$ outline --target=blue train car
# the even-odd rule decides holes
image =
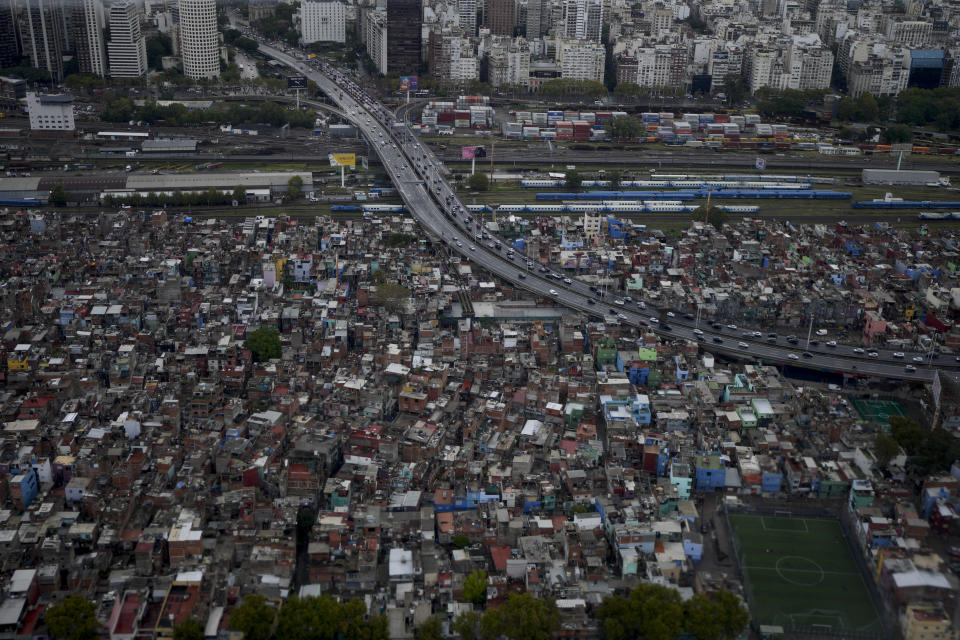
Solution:
[[[358,205],[331,205],[331,211],[360,211],[361,207]]]
[[[950,208],[948,209],[960,208],[960,202],[956,201],[859,201],[852,203],[852,208],[863,209],[937,209]]]

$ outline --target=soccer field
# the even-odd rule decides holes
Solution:
[[[886,636],[861,574],[838,522],[831,520],[737,514],[730,514],[729,518],[743,575],[752,617],[756,624],[782,625],[785,629],[806,628],[822,629],[825,635],[844,634],[880,638]]]

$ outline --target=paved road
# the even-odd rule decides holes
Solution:
[[[427,231],[437,236],[455,252],[503,279],[557,303],[611,321],[647,327],[663,336],[702,341],[706,349],[722,355],[783,365],[799,366],[823,371],[930,382],[935,374],[934,367],[953,366],[958,363],[904,363],[890,353],[879,351],[874,359],[854,352],[848,347],[825,347],[811,351],[779,339],[768,343],[765,336],[744,335],[736,328],[696,327],[692,318],[675,317],[670,311],[640,308],[641,304],[599,295],[584,282],[573,280],[509,251],[507,242],[487,235],[476,220],[459,201],[454,191],[443,178],[441,164],[426,145],[422,144],[391,112],[368,96],[348,75],[317,60],[309,64],[263,42],[260,50],[313,79],[368,138],[387,169],[408,209]]]

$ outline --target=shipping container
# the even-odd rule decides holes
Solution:
[[[548,121],[546,112],[532,112],[532,122],[535,124],[540,124],[545,125]]]
[[[659,113],[646,112],[642,113],[642,122],[649,123],[659,123],[660,120]]]
[[[714,113],[701,113],[700,116],[700,123],[715,123]]]
[[[727,123],[731,122],[731,116],[728,114],[714,114],[714,123]]]

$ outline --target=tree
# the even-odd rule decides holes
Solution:
[[[682,601],[679,592],[674,589],[662,585],[648,584],[640,584],[635,587],[627,597],[613,596],[606,598],[597,609],[595,615],[600,621],[600,627],[605,640],[628,640],[640,637],[650,640],[675,640],[683,631],[684,614]]]
[[[451,630],[458,634],[462,640],[476,640],[477,634],[477,629],[481,618],[479,614],[473,611],[469,611],[461,614],[451,623]]]
[[[749,94],[749,88],[743,75],[739,74],[728,74],[723,79],[723,90],[730,104],[742,104]]]
[[[381,285],[377,285],[374,295],[374,301],[379,305],[385,307],[388,311],[395,312],[400,311],[405,301],[409,296],[409,290],[399,284],[387,282]]]
[[[489,180],[486,174],[482,172],[476,172],[468,178],[467,183],[469,189],[473,191],[486,191],[489,187]]]
[[[195,618],[192,617],[185,620],[180,624],[174,627],[173,640],[204,640],[204,629],[202,623]]]
[[[912,139],[913,135],[910,127],[903,124],[897,124],[889,127],[881,133],[881,140],[886,144],[892,144],[909,143]]]
[[[51,634],[59,640],[93,640],[98,638],[97,623],[95,616],[97,606],[79,595],[72,595],[55,605],[49,607],[44,614],[44,621]]]
[[[580,173],[575,170],[568,170],[565,175],[565,187],[574,191],[578,191],[581,187],[583,179]]]
[[[478,606],[485,604],[486,600],[487,580],[487,574],[483,569],[478,569],[469,574],[465,580],[463,586],[464,600]]]
[[[316,515],[311,507],[304,505],[299,508],[297,516],[297,528],[298,532],[304,535],[308,535],[315,524],[316,520]]]
[[[882,466],[886,466],[898,453],[900,448],[895,439],[890,436],[881,433],[876,436],[873,449],[878,462]]]
[[[470,541],[468,537],[462,534],[458,534],[452,537],[452,541],[455,546],[461,549],[465,548],[470,545]]]
[[[50,191],[49,200],[49,204],[56,206],[65,206],[67,201],[66,193],[62,181],[58,181]]]
[[[434,615],[423,622],[416,630],[416,640],[443,640],[443,632],[442,621],[438,616]]]
[[[264,362],[271,359],[281,357],[282,352],[279,333],[276,328],[270,327],[261,327],[250,334],[244,342],[244,346],[252,351],[253,357],[255,362]]]
[[[630,116],[618,116],[612,119],[611,128],[611,136],[614,138],[638,138],[646,132],[644,126],[637,118]]]
[[[706,212],[705,218],[707,223],[712,225],[719,231],[727,221],[727,213],[715,205],[711,205]]]
[[[837,105],[837,117],[842,121],[848,122],[856,119],[856,104],[854,100],[848,97],[843,97]]]
[[[619,188],[621,184],[622,180],[622,176],[621,172],[617,170],[614,170],[607,173],[607,177],[611,188]]]
[[[303,184],[302,178],[298,175],[294,175],[288,180],[286,197],[289,202],[300,198]]]
[[[148,63],[149,68],[159,71],[162,70],[162,61],[163,57],[172,55],[172,43],[170,37],[159,33],[157,36],[147,39],[145,45]]]
[[[256,594],[250,594],[245,597],[241,603],[234,608],[230,615],[230,625],[231,629],[244,632],[244,640],[269,640],[276,615],[274,609],[267,604],[263,596]]]
[[[240,204],[245,204],[247,196],[245,188],[241,186],[238,186],[233,189],[232,199],[236,201]]]
[[[699,640],[726,640],[740,635],[749,622],[749,613],[737,597],[727,590],[720,590],[711,596],[704,594],[696,594],[684,604],[684,630]]]
[[[856,105],[857,117],[860,122],[875,122],[879,114],[879,107],[876,98],[870,93],[864,91],[857,99]]]
[[[259,43],[252,39],[244,36],[240,36],[234,41],[235,46],[249,53],[259,50]]]
[[[535,598],[527,593],[522,594],[510,594],[499,608],[487,611],[480,620],[481,634],[486,640],[504,636],[510,640],[552,640],[554,632],[560,627],[559,615],[554,602]]]

